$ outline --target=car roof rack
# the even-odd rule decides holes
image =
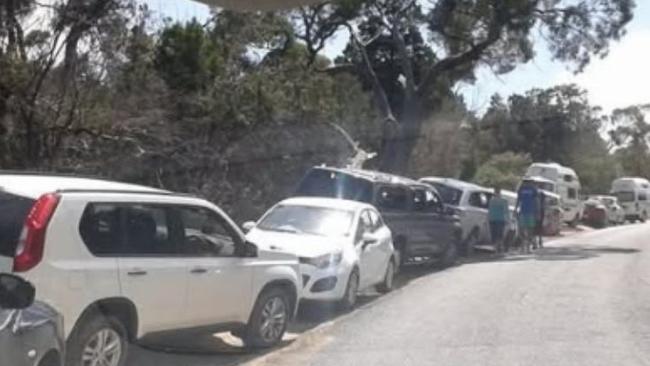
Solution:
[[[92,189],[75,188],[71,189],[61,189],[54,191],[57,193],[86,193],[93,194],[91,193],[108,194],[143,194],[147,195],[168,196],[181,197],[194,198],[198,198],[197,196],[187,193],[183,193],[168,191],[161,190],[159,191],[142,189],[144,190],[130,189]]]
[[[6,170],[0,169],[0,175],[15,175],[34,176],[55,177],[78,178],[90,179],[103,180],[110,180],[107,178],[90,175],[74,173],[44,171],[22,170]]]

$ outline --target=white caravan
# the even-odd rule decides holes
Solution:
[[[533,163],[528,169],[526,173],[527,177],[537,176],[550,180],[554,185],[552,192],[560,196],[562,211],[563,211],[562,220],[576,226],[581,218],[582,207],[580,199],[580,193],[581,185],[578,177],[574,170],[556,163]]]
[[[611,193],[617,197],[625,212],[625,219],[632,222],[637,221],[645,222],[650,212],[650,201],[648,200],[650,196],[650,181],[644,178],[632,177],[623,177],[613,181],[612,186]]]

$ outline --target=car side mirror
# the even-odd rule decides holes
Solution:
[[[0,274],[0,307],[7,309],[25,309],[33,304],[35,295],[35,289],[33,285],[20,277],[8,274]]]
[[[253,221],[247,221],[242,224],[243,231],[248,232],[253,229],[256,225],[257,224]]]
[[[364,250],[369,246],[377,243],[379,241],[378,240],[374,234],[370,233],[367,232],[362,235],[362,249],[364,249]]]
[[[249,241],[245,241],[242,246],[240,251],[240,255],[238,256],[245,258],[256,258],[258,255],[258,249],[257,245]]]

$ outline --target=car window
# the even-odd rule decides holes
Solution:
[[[571,199],[576,199],[578,195],[578,193],[576,189],[572,188],[568,188],[567,193],[568,198]]]
[[[124,251],[128,254],[136,256],[158,256],[175,255],[179,254],[176,244],[177,237],[175,241],[171,236],[170,215],[171,208],[166,206],[138,204],[128,205],[123,207],[124,213],[124,228],[125,236]]]
[[[91,253],[95,255],[106,255],[123,254],[123,235],[121,214],[121,206],[109,203],[92,203],[87,205],[80,221],[79,231],[83,241]]]
[[[638,198],[639,201],[647,201],[647,197],[646,193],[639,193]]]
[[[442,200],[444,203],[456,206],[460,204],[460,201],[462,197],[463,191],[459,189],[452,187],[448,185],[437,182],[429,182],[429,184],[433,185],[436,189],[440,195]]]
[[[239,239],[235,231],[228,222],[215,212],[201,207],[182,207],[177,210],[180,214],[180,219],[183,232],[180,251],[183,255],[190,256],[209,256],[228,257],[235,256]]]
[[[390,210],[406,210],[407,207],[408,193],[406,188],[397,186],[382,186],[378,191],[378,195],[377,204],[379,208]]]
[[[484,192],[472,192],[470,195],[469,200],[469,204],[474,207],[487,209],[489,204],[489,198],[490,198],[488,194]]]
[[[431,191],[426,189],[415,189],[413,192],[413,208],[415,211],[428,212],[434,212],[439,210],[441,206],[441,202],[439,197]]]
[[[7,193],[0,192],[0,256],[6,256],[11,257],[14,255],[18,241],[23,225],[32,205],[34,204],[34,200]]]
[[[615,193],[617,197],[620,202],[633,202],[635,199],[635,194],[634,192],[626,191],[620,191],[622,192],[617,192]]]

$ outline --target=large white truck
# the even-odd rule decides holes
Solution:
[[[546,179],[553,183],[552,192],[556,194],[560,197],[562,212],[562,220],[573,226],[577,225],[581,218],[582,210],[582,205],[580,199],[581,184],[578,176],[574,170],[568,167],[555,163],[534,163],[529,166],[526,173],[526,177],[541,177]]]
[[[617,179],[612,182],[611,194],[617,197],[625,212],[625,220],[633,222],[638,221],[645,222],[650,214],[650,181],[644,178],[636,177],[623,177]]]

